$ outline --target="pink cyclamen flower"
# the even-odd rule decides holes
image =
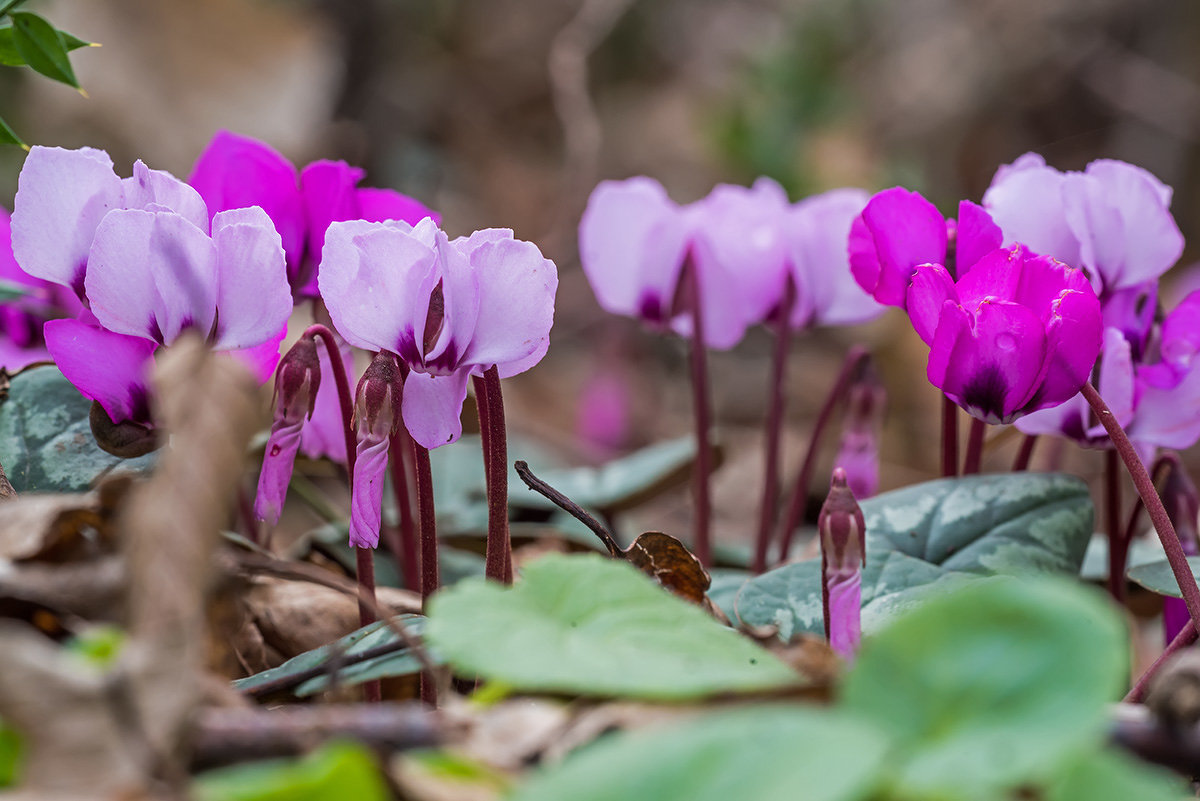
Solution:
[[[1006,244],[1021,242],[1033,250],[1087,271],[1097,293],[1106,301],[1109,293],[1157,279],[1178,260],[1185,242],[1170,212],[1172,190],[1144,169],[1116,160],[1092,161],[1083,172],[1060,172],[1047,165],[1041,156],[1028,152],[1011,164],[1000,167],[982,201],[1003,231]]]
[[[1100,303],[1083,274],[1049,257],[1033,255],[1021,245],[993,251],[977,261],[956,283],[939,263],[919,265],[908,290],[907,308],[915,330],[930,347],[927,375],[931,382],[973,416],[990,423],[1008,423],[1023,415],[1062,403],[1076,394],[1087,380],[1100,350],[1102,329]]]
[[[829,493],[819,514],[818,529],[822,560],[822,590],[825,631],[830,647],[844,658],[853,659],[861,639],[861,571],[865,564],[866,548],[864,515],[847,483],[846,471],[835,467]]]
[[[19,265],[29,274],[72,288],[90,307],[76,320],[53,320],[45,326],[46,343],[61,371],[85,396],[100,403],[114,423],[149,420],[145,374],[153,351],[189,331],[199,332],[214,349],[237,353],[269,377],[291,306],[280,239],[267,215],[258,207],[225,211],[211,218],[197,192],[166,172],[154,171],[137,161],[132,179],[117,178],[107,154],[94,149],[70,150],[34,147],[21,172],[13,217],[13,244]]]
[[[393,190],[356,187],[364,176],[364,171],[340,161],[324,160],[312,162],[300,172],[282,155],[262,141],[227,131],[219,131],[198,159],[188,180],[204,200],[211,215],[229,209],[257,205],[266,211],[280,233],[287,258],[289,279],[297,294],[307,296],[317,295],[316,273],[327,228],[331,222],[356,219],[375,221],[393,219],[415,224],[425,217],[438,215],[416,200]]]
[[[521,373],[541,360],[547,349],[557,282],[556,267],[531,243],[514,239],[509,229],[488,229],[451,241],[428,217],[414,227],[402,222],[373,223],[350,221],[331,224],[326,240],[320,275],[320,289],[337,331],[354,347],[396,354],[411,370],[403,385],[403,421],[416,442],[429,449],[455,441],[461,434],[461,410],[470,378],[495,365],[501,378]]]
[[[924,264],[942,264],[953,279],[961,278],[986,254],[1001,246],[1001,230],[983,208],[969,201],[960,201],[957,221],[945,221],[935,206],[918,193],[898,186],[875,194],[852,223],[848,243],[849,260],[852,273],[859,285],[879,303],[904,308],[908,300],[908,287],[918,267]]]

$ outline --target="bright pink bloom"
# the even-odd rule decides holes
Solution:
[[[431,449],[452,442],[461,435],[460,415],[470,376],[495,365],[501,378],[520,373],[537,363],[547,351],[557,281],[556,267],[531,243],[514,239],[508,229],[488,229],[451,241],[428,217],[414,227],[402,222],[373,223],[353,221],[331,224],[326,241],[319,286],[335,326],[348,343],[362,349],[395,353],[411,370],[403,386],[403,420],[415,441]]]
[[[1060,172],[1046,165],[1042,156],[1027,152],[1013,163],[1000,167],[982,201],[1003,231],[1006,244],[1021,242],[1033,250],[1087,271],[1095,290],[1106,301],[1110,293],[1157,279],[1179,259],[1185,242],[1169,210],[1172,190],[1144,169],[1116,160],[1092,161],[1083,172]]]
[[[1100,304],[1083,274],[1049,257],[1032,255],[1021,245],[988,253],[955,282],[940,264],[919,265],[908,290],[908,311],[914,328],[931,349],[926,375],[933,384],[975,417],[990,423],[1008,423],[1023,415],[1062,403],[1076,394],[1088,378],[1100,350],[1102,326]]]

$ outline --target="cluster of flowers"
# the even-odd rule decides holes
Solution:
[[[403,410],[394,416],[360,397],[359,450],[371,452],[403,420],[417,443],[432,448],[456,440],[469,377],[494,366],[505,377],[534,366],[546,352],[557,280],[556,269],[532,244],[514,239],[510,230],[489,229],[452,241],[438,227],[438,216],[418,202],[391,190],[357,188],[363,172],[342,162],[317,161],[300,171],[265,143],[223,132],[210,143],[187,182],[136,162],[132,178],[119,178],[105,152],[33,147],[21,172],[12,220],[12,252],[22,273],[3,268],[38,293],[36,300],[59,299],[61,317],[44,323],[45,346],[63,374],[117,426],[153,427],[147,372],[155,351],[190,331],[201,334],[212,348],[244,359],[265,382],[275,373],[281,344],[297,299],[321,300],[346,343],[399,360],[407,377],[386,389]],[[293,389],[278,405],[287,425],[274,427],[263,472],[258,508],[261,517],[277,520],[304,418],[313,414],[321,394],[328,394],[326,433],[313,439],[317,449],[338,458],[343,425],[332,381],[320,384],[321,361],[309,364],[304,392],[295,390],[295,367],[284,364]],[[354,544],[375,546],[378,538],[378,497],[375,491],[374,531],[353,531]],[[363,483],[364,493],[383,482],[378,458],[365,463],[378,474]],[[34,327],[25,308],[24,317],[5,330],[9,334]]]

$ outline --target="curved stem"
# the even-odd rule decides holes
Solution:
[[[1179,587],[1194,627],[1200,622],[1200,590],[1192,573],[1176,531],[1150,477],[1125,432],[1097,391],[1090,383],[1085,383],[1081,391],[1107,432],[1117,452],[1123,460],[1158,535]]]
[[[328,327],[318,323],[308,327],[302,336],[320,338],[325,346],[332,367],[344,424],[344,435],[347,458],[347,469],[352,477],[356,455],[356,440],[353,424],[353,407],[354,401],[336,337]]]
[[[954,477],[957,473],[958,449],[958,406],[949,398],[943,395],[942,404],[942,477]]]
[[[375,592],[374,549],[360,547],[355,549],[356,553],[356,568],[358,584],[363,596],[359,598],[360,625],[364,626],[375,621],[374,606]],[[363,683],[364,699],[369,703],[376,703],[382,701],[381,684],[379,680],[374,680]]]
[[[1197,639],[1197,630],[1193,621],[1189,620],[1159,656],[1149,667],[1137,681],[1122,701],[1129,703],[1139,703],[1143,701],[1148,686],[1164,663],[1175,653],[1183,648],[1191,646]]]
[[[869,354],[862,346],[854,346],[847,353],[841,370],[814,423],[807,448],[793,488],[781,535],[781,540],[778,558],[780,562],[785,561],[790,550],[794,533],[803,523],[808,497],[808,490],[814,469],[821,439],[839,402],[843,400],[854,375]]]
[[[1025,434],[1022,439],[1020,447],[1012,466],[1012,472],[1022,472],[1028,469],[1034,450],[1038,438],[1037,435]]]
[[[796,292],[790,273],[786,281],[784,298],[777,312],[776,344],[773,356],[770,383],[770,393],[765,432],[764,481],[760,512],[759,528],[752,565],[752,572],[760,573],[765,570],[770,539],[777,518],[779,489],[779,460],[781,432],[784,403],[784,382],[786,370],[788,349],[791,339],[790,320]]]
[[[962,475],[968,475],[978,474],[980,470],[983,447],[987,424],[978,418],[972,417],[969,431],[966,455],[965,454]]]
[[[508,522],[507,481],[507,446],[502,393],[497,369],[494,365],[485,371],[482,377],[473,377],[479,411],[481,432],[487,432],[483,436],[485,469],[488,500],[488,530],[485,561],[485,576],[507,584],[512,582],[511,542]]]
[[[583,509],[576,503],[532,473],[526,462],[519,460],[513,465],[517,474],[529,488],[546,498],[589,528],[601,541],[612,557],[624,558],[624,552],[607,527]]]
[[[704,567],[711,567],[709,474],[711,470],[711,458],[709,441],[710,415],[702,298],[698,272],[690,256],[684,266],[684,277],[690,288],[692,327],[690,346],[690,359],[694,405],[695,434],[697,449],[695,471],[693,481],[695,503],[693,545],[696,556]]]
[[[421,542],[421,575],[420,590],[423,601],[427,600],[440,584],[435,510],[429,454],[428,450],[414,440],[412,444],[413,449],[418,500],[419,527]]]

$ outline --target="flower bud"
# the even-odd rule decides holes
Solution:
[[[831,648],[846,658],[852,658],[861,638],[861,569],[865,561],[865,521],[861,510],[848,484],[846,473],[842,468],[835,468],[829,493],[818,518],[818,528],[822,559],[823,610],[826,634]]]
[[[855,498],[862,499],[874,496],[878,492],[879,478],[879,433],[882,427],[886,398],[886,391],[873,370],[868,368],[857,382],[851,386],[839,449],[833,465],[845,469],[849,487]]]
[[[349,540],[353,547],[372,548],[377,547],[380,533],[382,500],[387,464],[389,439],[401,423],[401,409],[403,378],[395,356],[387,351],[379,351],[358,383],[355,406],[355,423],[357,435],[356,458],[353,475]]]
[[[275,386],[276,400],[275,420],[285,420],[291,423],[299,423],[304,418],[311,418],[321,378],[321,370],[315,337],[306,336],[301,338],[283,357],[276,372]]]
[[[315,338],[303,336],[281,360],[276,372],[274,420],[266,447],[255,502],[255,516],[272,524],[277,523],[284,505],[305,418],[311,416],[320,381],[321,373]]]

